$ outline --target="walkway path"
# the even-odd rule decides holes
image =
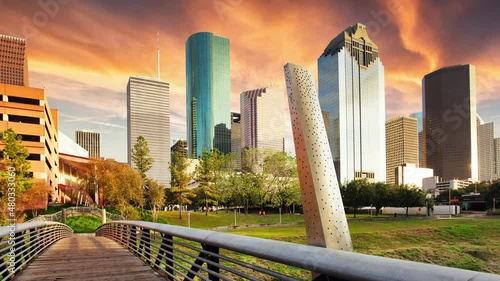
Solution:
[[[42,281],[67,280],[158,280],[165,280],[142,261],[138,258],[115,242],[104,237],[84,236],[72,236],[74,237],[62,239],[50,247],[38,257],[24,270],[14,279],[15,281],[32,280]]]

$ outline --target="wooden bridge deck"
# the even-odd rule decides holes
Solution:
[[[158,274],[138,258],[115,242],[104,237],[84,236],[72,236],[74,237],[62,239],[50,247],[23,270],[14,280],[18,281],[31,280],[43,281],[44,280],[156,280],[165,280]]]

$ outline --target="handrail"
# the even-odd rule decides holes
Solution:
[[[65,208],[66,216],[67,217],[90,214],[95,215],[102,218],[102,209],[94,207],[69,207]],[[61,221],[62,215],[62,211],[59,211],[53,214],[42,215],[35,217],[27,222],[42,221]],[[110,213],[106,211],[106,217],[112,220],[121,220],[125,219],[122,216]]]
[[[203,280],[231,280],[237,278],[243,278],[251,280],[259,280],[253,272],[282,280],[298,280],[298,276],[289,276],[271,269],[242,261],[241,254],[311,272],[316,276],[315,280],[368,280],[373,281],[412,280],[500,280],[500,275],[496,275],[415,262],[401,260],[298,244],[190,228],[139,221],[114,221],[100,226],[96,231],[96,235],[107,237],[117,242],[139,257],[156,270],[174,280],[184,279],[191,280],[196,276]],[[196,246],[193,242],[201,243]]]
[[[9,280],[20,271],[27,266],[28,263],[36,257],[49,246],[61,239],[71,236],[73,231],[70,227],[64,224],[56,222],[28,222],[30,223],[15,224],[0,227],[0,276],[1,280]]]

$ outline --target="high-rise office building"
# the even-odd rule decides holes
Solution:
[[[445,181],[455,179],[467,179],[478,180],[477,136],[476,113],[476,82],[475,67],[471,65],[457,65],[442,68],[424,76],[422,83],[423,94],[424,142],[426,161],[426,168],[434,168],[434,175],[440,177]]]
[[[418,152],[419,152],[418,156],[419,160],[417,164],[418,164],[419,167],[425,167],[425,162],[424,164],[425,159],[425,155],[424,154],[425,150],[423,148],[423,132],[422,134],[423,128],[423,119],[422,112],[417,112],[409,115],[410,117],[415,118],[417,119],[418,123]]]
[[[188,158],[188,153],[187,151],[188,149],[186,140],[179,140],[175,142],[175,143],[171,148],[171,155],[175,152],[176,152],[180,153],[183,157]]]
[[[0,83],[22,86],[29,86],[28,77],[28,68],[26,50],[26,40],[22,38],[18,38],[0,34]]]
[[[162,81],[158,78],[152,78],[135,76],[129,78],[127,89],[127,116],[128,138],[128,164],[135,168],[132,159],[132,150],[139,136],[143,136],[147,142],[150,151],[150,155],[154,160],[152,167],[146,174],[149,177],[168,187],[170,186],[170,173],[169,169],[170,157],[170,108],[169,83]]]
[[[418,161],[418,123],[417,119],[409,117],[396,117],[386,122],[386,170],[387,178],[386,182],[390,184],[395,184],[397,181],[395,176],[396,170],[399,166],[408,163],[417,165]]]
[[[86,130],[82,130],[84,131],[76,131],[75,133],[75,137],[76,143],[88,151],[89,155],[89,158],[100,159],[100,134],[98,133]]]
[[[186,85],[187,89],[186,102],[187,130],[189,157],[194,158],[200,157],[204,149],[210,151],[215,148],[225,154],[231,152],[231,135],[230,128],[231,124],[230,105],[230,71],[229,40],[207,32],[192,34],[186,41]]]
[[[239,113],[232,112],[231,115],[231,151],[235,156],[236,157],[235,162],[235,168],[238,170],[242,169],[241,168],[241,114]]]
[[[283,147],[284,129],[284,98],[279,92],[273,91],[269,88],[258,89],[242,92],[240,96],[241,124],[241,148],[257,148],[262,151],[269,149],[277,151],[282,151]]]
[[[496,170],[495,177],[496,179],[500,179],[500,138],[495,138],[494,140],[495,158],[495,164]]]
[[[369,37],[365,26],[359,23],[349,27],[332,40],[326,48],[318,61],[319,98],[323,115],[327,128],[327,133],[339,181],[344,182],[359,178],[367,178],[374,181],[386,181],[385,122],[385,101],[384,68],[378,54],[378,47]]]
[[[477,137],[478,157],[479,181],[490,181],[494,179],[495,169],[495,162],[494,139],[494,125],[491,121],[491,123],[482,124],[478,125]]]

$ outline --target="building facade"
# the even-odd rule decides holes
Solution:
[[[177,140],[171,148],[171,155],[175,152],[179,152],[183,157],[188,158],[188,152],[187,141],[185,140]]]
[[[496,179],[500,179],[500,138],[495,138],[494,140],[495,158],[495,164],[496,170],[495,177]]]
[[[495,179],[495,149],[494,142],[494,125],[491,121],[491,123],[482,124],[478,125],[478,132],[477,130],[478,137],[477,141],[478,151],[478,161],[479,177],[479,181],[490,181]]]
[[[150,151],[150,155],[154,160],[152,167],[146,174],[149,177],[170,188],[170,172],[169,168],[170,158],[170,108],[169,83],[160,80],[156,78],[140,77],[136,76],[129,78],[127,89],[127,116],[128,138],[128,164],[135,168],[132,158],[132,150],[139,136],[143,136],[147,142]]]
[[[277,151],[282,151],[283,147],[284,129],[285,124],[284,117],[284,98],[280,93],[272,91],[268,88],[262,88],[243,92],[240,95],[241,125],[241,146],[243,149],[248,148],[256,148],[262,151],[270,149]]]
[[[232,112],[231,115],[231,153],[233,153],[235,157],[235,169],[240,170],[241,168],[241,115],[240,113]]]
[[[422,81],[423,99],[424,135],[425,163],[427,168],[432,168],[435,175],[446,181],[454,179],[478,180],[478,163],[476,111],[476,82],[475,67],[471,65],[457,65],[442,68],[424,76]]]
[[[425,167],[425,154],[424,156],[425,151],[423,148],[423,135],[422,130],[423,132],[423,117],[422,112],[417,112],[409,115],[410,117],[415,118],[417,119],[418,123],[418,149],[419,155],[418,153],[419,163],[418,161],[419,167]]]
[[[398,166],[395,170],[395,186],[408,185],[413,185],[423,189],[423,179],[433,177],[433,170],[428,168],[420,168],[415,164],[409,164],[405,163],[405,164]]]
[[[365,178],[375,181],[386,181],[385,122],[385,100],[384,67],[378,55],[378,47],[369,37],[365,25],[358,24],[349,27],[332,40],[318,60],[318,66],[319,96],[321,108],[327,129],[327,133],[339,181],[344,182],[359,178]]]
[[[26,50],[26,40],[24,39],[0,34],[0,83],[22,86],[29,86],[28,77],[28,68]]]
[[[53,201],[60,201],[60,192],[58,188],[59,179],[58,170],[59,157],[58,146],[58,112],[54,109],[50,109],[43,89],[34,88],[0,83],[0,131],[11,129],[17,134],[21,136],[23,144],[29,151],[28,159],[31,165],[31,171],[33,179],[40,179],[45,181],[51,188],[48,200]],[[40,198],[46,203],[48,198]]]
[[[418,165],[418,120],[410,117],[396,117],[386,122],[386,173],[387,175],[386,182],[394,185],[397,181],[395,174],[396,172],[396,168],[405,163],[409,163]]]
[[[196,158],[201,156],[204,149],[210,151],[216,148],[224,154],[231,153],[231,135],[230,128],[231,124],[230,105],[230,73],[229,40],[207,32],[192,34],[186,41],[186,86],[187,90],[186,103],[188,153],[191,158]]]
[[[75,133],[75,137],[76,143],[82,147],[86,150],[87,150],[90,158],[99,159],[100,159],[100,151],[101,145],[100,138],[100,134],[98,133],[86,130],[82,130],[84,131],[76,131]]]

